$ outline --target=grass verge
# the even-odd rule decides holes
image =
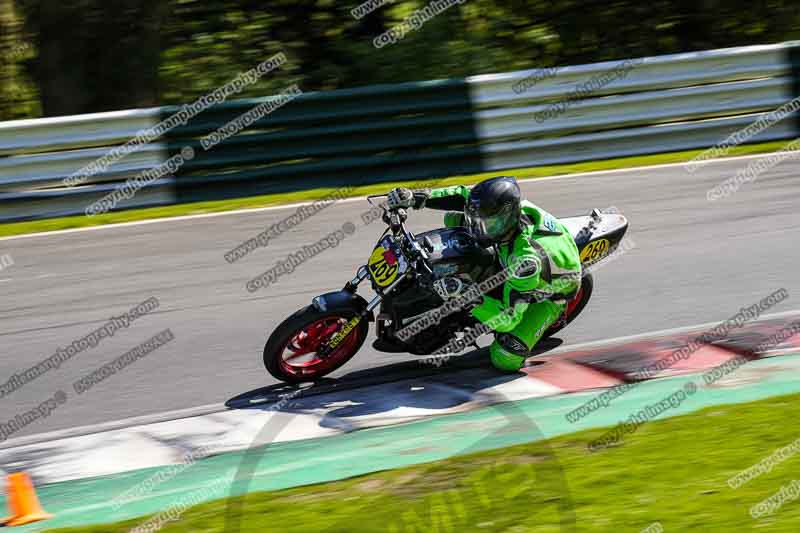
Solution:
[[[748,514],[751,507],[779,491],[797,476],[798,460],[790,456],[734,491],[726,480],[798,439],[793,421],[800,415],[800,395],[789,395],[750,403],[712,407],[691,414],[645,424],[618,446],[590,454],[586,444],[607,431],[600,428],[537,443],[517,446],[330,483],[274,492],[263,492],[235,498],[243,532],[272,531],[290,533],[309,532],[505,532],[510,533],[570,531],[639,532],[657,522],[664,531],[734,531],[795,532],[800,521],[800,501],[787,501],[769,516],[756,520]],[[167,523],[162,531],[225,531],[226,501],[214,501],[188,509],[177,521]],[[57,531],[123,532],[143,523],[144,519],[102,526]],[[559,521],[567,510],[574,513],[577,529],[561,528]]]
[[[146,220],[160,218],[219,212],[294,203],[322,199],[336,188],[317,188],[307,190],[242,198],[127,210],[89,217],[81,215],[32,221],[0,224],[0,237]],[[581,163],[533,167],[503,171],[523,179],[605,170],[611,170],[670,163],[686,162],[705,150],[688,151],[621,158]],[[396,186],[414,187],[417,183],[429,182],[429,180],[391,182],[355,187],[351,192],[350,196],[360,196],[385,192]],[[729,157],[776,151],[785,146],[786,140],[734,147],[730,150]],[[436,181],[442,185],[471,184],[500,172],[444,178]]]

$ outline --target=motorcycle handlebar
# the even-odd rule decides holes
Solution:
[[[432,275],[432,270],[428,264],[428,254],[416,241],[415,237],[407,229],[404,224],[408,217],[406,209],[401,207],[394,209],[389,209],[385,202],[377,204],[373,203],[373,198],[379,198],[388,197],[388,194],[377,194],[366,196],[370,205],[381,207],[384,211],[383,220],[392,230],[396,234],[402,234],[404,237],[408,246],[412,249],[415,255],[422,259],[421,263],[426,271]]]
[[[387,207],[385,203],[376,204],[371,201],[375,198],[379,198],[384,197],[388,198],[388,194],[375,194],[373,195],[369,195],[367,196],[367,200],[370,205],[381,207],[385,210],[387,210]]]

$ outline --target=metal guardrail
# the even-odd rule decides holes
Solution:
[[[141,130],[151,127],[160,115],[160,108],[143,109],[40,119],[30,119],[4,122],[0,122],[0,155],[43,152],[120,144],[132,138]]]
[[[645,59],[623,79],[606,88],[595,91],[592,96],[603,96],[608,94],[653,91],[754,79],[778,77],[789,74],[789,61],[787,54],[798,43],[782,43],[784,44],[752,46],[651,57]],[[614,68],[621,63],[612,61],[559,68],[556,76],[539,82],[523,94],[517,95],[510,90],[513,84],[536,72],[531,70],[471,77],[469,81],[475,88],[473,100],[478,108],[513,104],[533,99],[538,100],[557,99],[566,92],[595,75],[601,74]]]
[[[709,147],[799,95],[800,87],[799,43],[784,43],[644,58],[627,63],[609,62],[560,68],[546,77],[533,70],[471,77],[467,79],[371,86],[355,89],[303,94],[209,151],[202,150],[199,139],[268,99],[238,100],[214,106],[98,174],[79,187],[63,187],[64,178],[178,111],[178,106],[0,123],[0,221],[82,213],[86,206],[109,192],[129,177],[158,165],[187,145],[197,154],[176,173],[151,184],[119,208],[259,194],[310,187],[414,179]],[[595,83],[592,90],[542,121],[543,113],[562,102],[576,87],[606,75],[627,64],[625,74],[605,84]],[[800,122],[784,120],[752,138],[751,142],[800,137]],[[518,85],[533,76],[537,80],[524,90]]]

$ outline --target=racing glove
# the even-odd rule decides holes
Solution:
[[[410,208],[419,209],[423,207],[430,194],[424,191],[413,191],[407,188],[401,188],[396,188],[389,192],[388,197],[387,205],[389,209]]]

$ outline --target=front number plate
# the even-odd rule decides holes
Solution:
[[[401,251],[389,237],[383,239],[373,251],[368,262],[368,269],[373,281],[377,287],[384,288],[390,285],[397,279],[398,275],[404,272],[407,266]]]

